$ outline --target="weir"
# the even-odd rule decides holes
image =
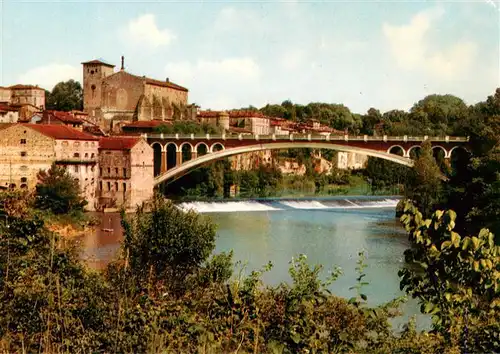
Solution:
[[[202,201],[184,202],[178,204],[178,207],[185,210],[192,210],[202,213],[245,212],[263,211],[302,210],[332,210],[355,209],[395,208],[401,198],[399,196],[381,197],[350,197],[342,196],[331,198],[306,198],[266,199],[226,201],[200,202]]]

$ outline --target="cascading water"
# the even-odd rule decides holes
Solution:
[[[279,199],[257,200],[225,201],[202,202],[200,201],[179,203],[179,208],[186,210],[194,210],[201,213],[222,212],[240,212],[263,211],[272,211],[296,209],[306,210],[319,209],[356,209],[379,208],[395,208],[399,201],[399,197],[346,197],[348,198],[316,199]]]

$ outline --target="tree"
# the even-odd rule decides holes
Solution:
[[[35,205],[39,208],[45,210],[49,210],[56,214],[63,214],[78,211],[82,211],[87,203],[80,194],[80,187],[78,181],[69,174],[64,167],[58,166],[54,163],[47,171],[42,170],[36,175],[39,182],[36,187]]]
[[[134,216],[129,217],[122,213],[122,223],[124,230],[124,247],[132,273],[140,280],[148,282],[162,280],[166,282],[173,291],[178,291],[184,289],[186,278],[197,271],[209,258],[215,247],[216,227],[209,219],[192,211],[182,211],[171,202],[156,194],[152,202],[151,210],[147,212],[140,207]]]
[[[493,234],[486,229],[481,229],[476,236],[462,237],[454,230],[457,214],[452,209],[445,212],[438,210],[429,219],[425,219],[415,206],[409,203],[405,206],[405,213],[401,218],[408,232],[412,247],[405,252],[405,259],[411,265],[400,271],[401,285],[409,294],[420,300],[422,312],[432,314],[434,329],[441,333],[452,346],[459,346],[462,352],[497,352],[500,347],[500,247],[495,245]]]
[[[437,204],[440,199],[441,184],[442,174],[433,156],[431,144],[429,141],[425,141],[421,147],[421,154],[415,162],[413,167],[408,174],[408,176],[405,187],[405,197],[412,200],[425,216],[429,216],[432,211],[434,205]]]
[[[46,96],[46,109],[65,111],[78,110],[83,110],[83,90],[81,84],[77,81],[71,80],[64,82],[59,82],[52,90],[48,96]]]

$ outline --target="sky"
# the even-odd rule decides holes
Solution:
[[[500,2],[492,0],[452,1],[229,1],[107,0],[103,1],[45,0],[0,0],[0,87],[16,84],[36,84],[50,91],[57,82],[70,79],[82,80],[82,62],[99,58],[116,65],[116,70],[120,69],[120,56],[125,55],[125,71],[162,80],[167,79],[189,89],[189,101],[207,109],[227,109],[254,106],[258,107],[287,100],[302,104],[313,102],[342,103],[357,113],[365,113],[371,106],[384,111],[394,109],[409,110],[414,103],[430,94],[453,94],[472,104],[483,100],[500,86]]]

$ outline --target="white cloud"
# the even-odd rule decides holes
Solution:
[[[19,76],[17,83],[37,85],[47,90],[51,91],[56,84],[61,81],[65,81],[72,79],[82,82],[82,71],[80,67],[67,64],[52,63],[47,65],[36,67]]]
[[[201,59],[194,63],[184,61],[167,64],[165,68],[166,74],[174,81],[182,85],[187,86],[190,90],[190,101],[194,102],[200,105],[204,108],[221,109],[233,108],[245,101],[251,102],[250,98],[244,96],[253,90],[257,91],[261,73],[259,66],[252,58],[246,57],[240,58],[228,58],[220,60],[209,60]]]
[[[432,50],[429,33],[436,21],[441,19],[444,13],[443,8],[434,8],[429,10],[420,12],[413,17],[409,24],[398,26],[384,23],[382,27],[383,33],[389,44],[391,53],[397,63],[402,69],[422,71],[435,77],[443,79],[451,79],[466,72],[471,66],[477,53],[477,47],[474,43],[467,41],[461,41],[440,49]]]
[[[131,20],[122,32],[122,38],[127,42],[131,42],[136,45],[149,47],[152,48],[159,48],[157,47],[168,45],[176,39],[176,35],[169,29],[159,29],[156,23],[155,15],[151,14],[146,14],[138,17],[138,18]]]

